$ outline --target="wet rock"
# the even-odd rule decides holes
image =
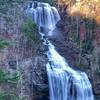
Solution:
[[[59,23],[56,24],[57,27],[61,29],[65,27],[66,25],[64,21],[61,20],[57,22]]]
[[[48,51],[48,46],[46,45],[45,45],[41,46],[41,48],[39,50],[40,53],[44,53]]]
[[[46,96],[42,96],[44,97],[37,98],[36,100],[51,100]]]
[[[95,95],[95,100],[100,100],[100,96],[99,95]]]

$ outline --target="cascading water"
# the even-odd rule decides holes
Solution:
[[[60,17],[56,8],[55,7],[51,7],[50,5],[46,3],[34,2],[35,3],[30,3],[26,11],[27,15],[30,16],[39,27],[41,29],[42,26],[42,31],[40,31],[40,33],[42,37],[42,39],[44,39],[44,45],[47,45],[49,49],[48,53],[47,54],[49,61],[49,63],[47,65],[47,70],[49,81],[50,96],[50,100],[94,100],[93,93],[92,94],[92,89],[91,85],[87,76],[84,72],[76,71],[75,71],[71,68],[70,68],[65,59],[61,56],[59,54],[55,49],[55,48],[51,42],[44,38],[43,38],[45,31],[47,30],[49,31],[48,34],[50,33],[51,34],[53,29],[55,28],[56,24],[60,19]]]

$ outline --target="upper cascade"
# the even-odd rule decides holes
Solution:
[[[28,7],[26,11],[26,12],[34,21],[39,27],[41,27],[45,28],[50,29],[50,30],[55,28],[56,23],[60,20],[60,17],[58,12],[56,8],[51,6],[47,3],[33,2],[34,3],[29,3]]]

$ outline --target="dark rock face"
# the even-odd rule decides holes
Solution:
[[[20,70],[22,77],[22,82],[23,82],[21,86],[22,87],[23,87],[22,93],[24,93],[24,94],[27,98],[27,100],[32,100],[30,99],[36,100],[40,100],[41,98],[48,98],[48,80],[46,71],[46,67],[47,59],[45,57],[41,56],[35,56],[35,57],[24,60],[20,62],[19,61]],[[44,99],[46,100],[48,99]]]

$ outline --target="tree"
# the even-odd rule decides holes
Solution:
[[[100,12],[99,14],[100,10],[100,0],[76,0],[76,1],[71,7],[71,11],[70,9],[69,14],[73,14],[72,15],[78,12],[79,14],[86,17],[86,18],[95,19],[99,24],[100,20],[99,22],[100,16]],[[65,1],[66,3],[66,0]]]

